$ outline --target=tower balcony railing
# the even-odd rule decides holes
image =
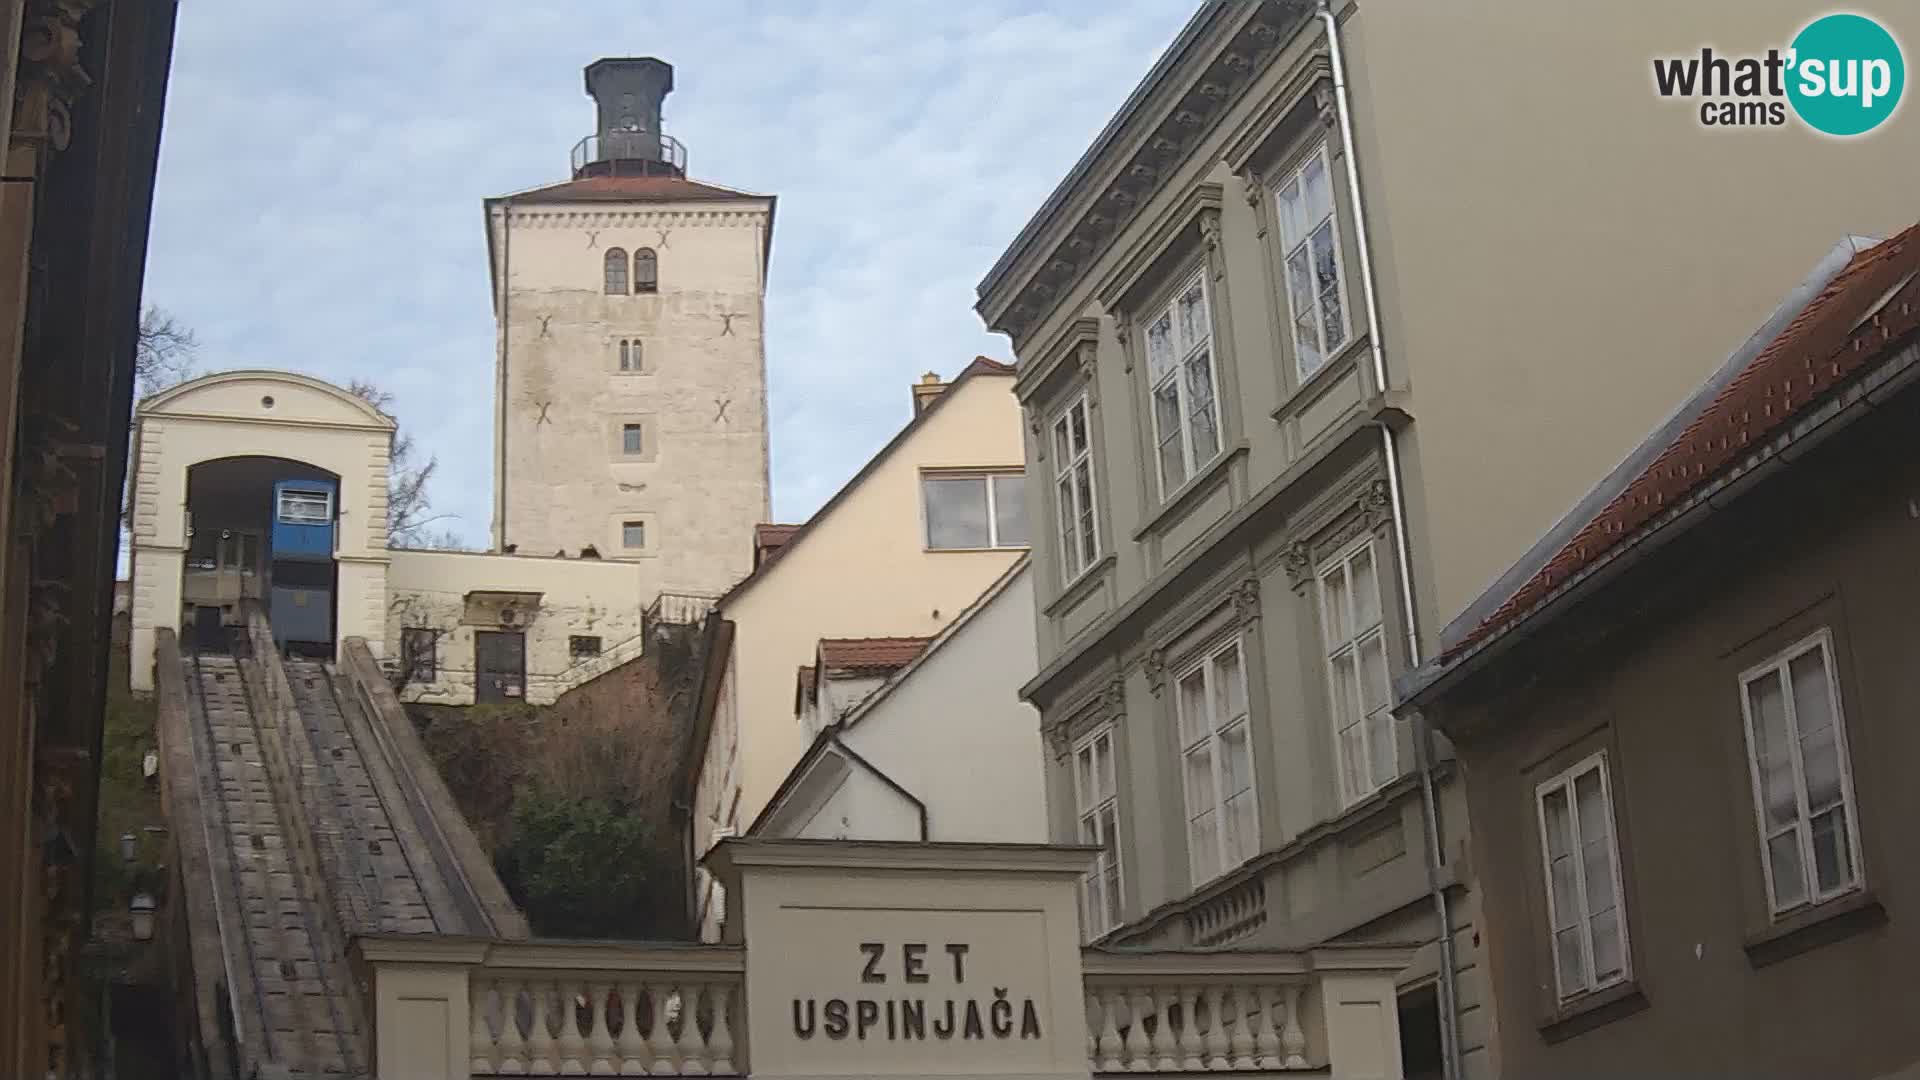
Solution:
[[[672,136],[642,130],[616,131],[587,136],[576,143],[569,157],[573,176],[596,175],[645,175],[667,172],[684,176],[686,165],[686,147]]]

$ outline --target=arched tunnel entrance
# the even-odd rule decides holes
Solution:
[[[201,462],[187,469],[187,550],[182,581],[183,623],[201,651],[227,651],[232,629],[245,626],[245,604],[259,603],[269,614],[276,642],[284,653],[333,658],[336,635],[337,570],[334,555],[340,484],[337,474],[303,462],[268,456],[238,456]]]

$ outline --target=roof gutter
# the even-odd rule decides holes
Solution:
[[[1421,792],[1425,874],[1437,924],[1435,938],[1439,954],[1437,992],[1445,1080],[1458,1080],[1462,1076],[1458,1034],[1457,985],[1449,903],[1444,886],[1431,728],[1422,715],[1414,716],[1412,733]],[[1389,388],[1376,276],[1373,265],[1339,23],[1329,0],[1319,0],[1317,14],[1325,28],[1338,125],[1343,145],[1349,207],[1358,250],[1375,393],[1386,394]],[[1406,506],[1395,430],[1389,423],[1378,423],[1387,478],[1408,670],[1418,669],[1422,663],[1417,608],[1414,594]]]

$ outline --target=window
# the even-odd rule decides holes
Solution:
[[[1554,969],[1559,999],[1564,1000],[1627,979],[1629,966],[1623,896],[1605,756],[1601,752],[1536,787]]]
[[[409,682],[431,683],[437,680],[437,631],[429,628],[403,628],[401,641],[402,665]]]
[[[1112,725],[1105,725],[1077,743],[1073,756],[1074,789],[1079,823],[1079,842],[1101,848],[1092,867],[1082,880],[1082,928],[1088,940],[1096,939],[1120,924],[1122,898],[1122,875]]]
[[[283,488],[279,496],[278,517],[281,522],[293,524],[327,524],[332,518],[331,493],[326,491]]]
[[[643,368],[642,342],[637,339],[621,339],[618,343],[619,370],[627,373],[640,372]]]
[[[608,295],[626,295],[628,290],[628,269],[626,252],[619,248],[611,248],[606,251],[604,258],[604,292]]]
[[[622,428],[622,453],[628,455],[638,455],[643,452],[642,443],[642,425],[638,423],[623,423]]]
[[[1277,193],[1281,240],[1284,253],[1286,288],[1299,376],[1303,380],[1313,374],[1347,338],[1338,231],[1327,150],[1324,143],[1284,180]]]
[[[1373,544],[1369,539],[1321,569],[1319,580],[1323,640],[1327,655],[1330,697],[1335,728],[1342,805],[1350,805],[1379,789],[1398,774],[1385,635]]]
[[[569,652],[571,657],[575,659],[586,659],[600,656],[602,652],[602,638],[597,636],[571,635],[569,639]]]
[[[641,549],[645,547],[645,527],[643,521],[623,521],[622,526],[622,544],[625,549]]]
[[[1830,636],[1824,630],[1741,676],[1742,700],[1763,863],[1771,912],[1776,916],[1831,898],[1860,885],[1861,875],[1856,815]]]
[[[1187,670],[1177,680],[1176,705],[1183,760],[1182,771],[1186,803],[1188,850],[1192,883],[1196,886],[1221,875],[1257,853],[1258,839],[1247,699],[1240,642],[1236,639]]]
[[[1052,426],[1054,464],[1063,581],[1072,581],[1096,560],[1099,552],[1087,398],[1083,393],[1055,419]]]
[[[1024,474],[1020,472],[965,475],[929,475],[922,477],[928,548],[935,550],[957,550],[1023,547],[1029,543],[1024,496]]]
[[[657,289],[657,257],[653,249],[643,248],[634,252],[633,261],[634,293],[639,294],[655,293]]]
[[[1211,341],[1212,329],[1203,271],[1196,273],[1148,327],[1146,335],[1156,453],[1162,496],[1170,494],[1218,453],[1221,446]]]

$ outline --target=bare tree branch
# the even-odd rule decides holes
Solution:
[[[446,529],[429,531],[427,526],[449,519],[450,515],[432,514],[428,487],[437,470],[437,456],[430,455],[421,462],[411,432],[396,428],[390,447],[389,465],[388,526],[389,543],[396,547],[461,547],[457,535]],[[348,383],[346,389],[391,418],[392,393],[368,381],[355,378]]]
[[[136,393],[143,397],[186,381],[194,376],[192,361],[197,353],[199,344],[194,332],[165,310],[150,305],[143,310],[136,343],[135,366]]]

